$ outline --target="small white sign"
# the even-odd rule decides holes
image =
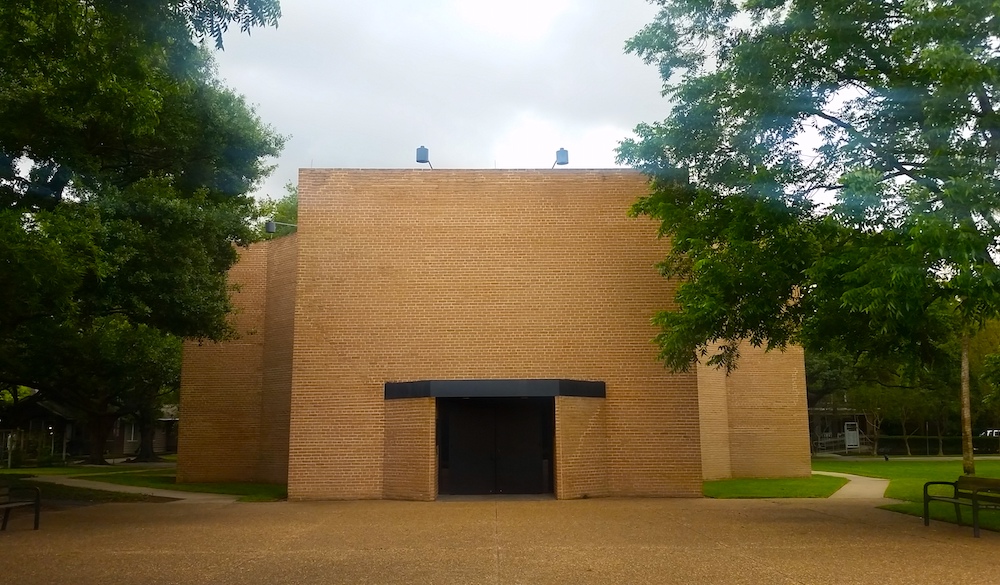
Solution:
[[[854,422],[846,422],[844,427],[845,443],[846,449],[860,449],[860,436],[858,428],[858,423]]]

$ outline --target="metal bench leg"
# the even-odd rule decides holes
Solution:
[[[2,522],[2,526],[0,526],[0,530],[6,530],[10,513],[11,512],[11,508],[7,508],[4,510],[4,514]]]
[[[961,508],[960,504],[956,503],[955,502],[955,507],[957,522],[958,526],[963,526],[961,514],[960,510]]]
[[[973,518],[973,529],[974,537],[978,538],[980,537],[979,520],[979,508],[977,502],[973,502],[972,510]]]
[[[924,526],[929,526],[929,501],[925,497],[923,504],[923,518]]]

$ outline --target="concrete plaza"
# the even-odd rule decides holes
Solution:
[[[506,584],[751,583],[868,584],[997,583],[1000,535],[990,532],[974,540],[970,528],[934,522],[926,529],[920,519],[874,508],[885,500],[849,498],[820,500],[601,499],[564,501],[523,499],[457,500],[422,503],[383,501],[246,503],[192,501],[160,504],[107,504],[44,513],[41,531],[32,531],[28,514],[12,517],[8,531],[0,534],[0,583],[21,584],[292,584],[497,583]]]

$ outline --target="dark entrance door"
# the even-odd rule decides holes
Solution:
[[[552,398],[472,398],[468,399],[438,399],[439,494],[524,494],[547,493],[552,491],[552,446],[554,411]]]

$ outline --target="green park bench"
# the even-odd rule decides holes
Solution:
[[[961,506],[966,505],[972,507],[972,524],[974,537],[980,537],[979,518],[979,511],[983,509],[1000,509],[1000,479],[984,478],[969,476],[961,476],[954,482],[946,482],[934,481],[925,483],[923,490],[923,518],[925,526],[929,525],[929,505],[931,501],[939,501],[954,504],[958,525],[962,526]],[[929,493],[929,487],[934,485],[945,485],[953,487],[950,495],[938,495]]]
[[[0,525],[0,530],[6,530],[11,511],[15,508],[34,506],[34,529],[39,530],[41,498],[40,490],[36,487],[22,488],[18,488],[19,490],[32,491],[33,495],[32,499],[16,499],[11,496],[11,488],[8,486],[0,486],[0,507],[3,511],[2,525]]]

